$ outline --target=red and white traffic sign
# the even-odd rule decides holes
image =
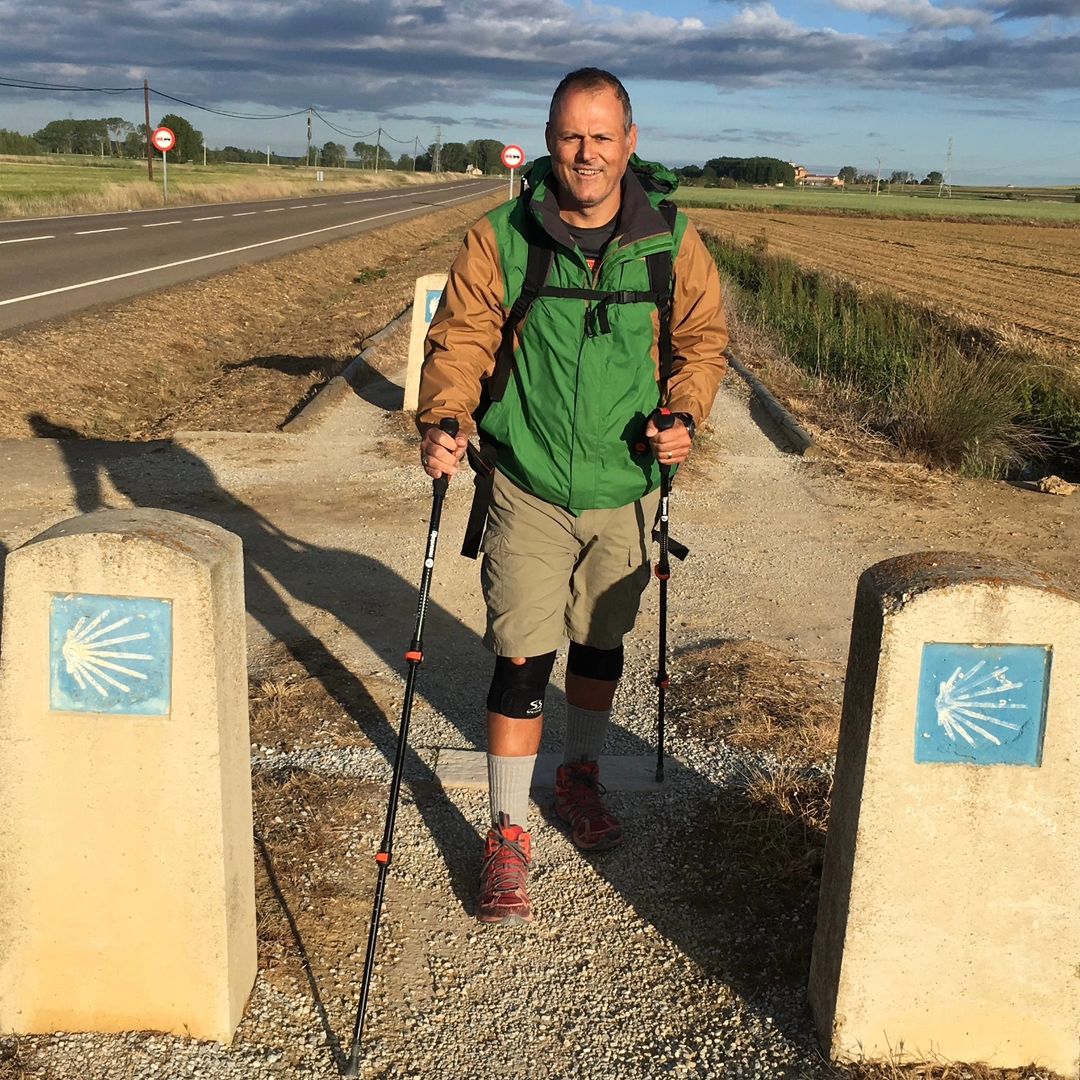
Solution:
[[[162,126],[155,129],[152,134],[152,143],[158,150],[164,153],[172,149],[176,144],[176,138],[174,132],[168,127]]]
[[[510,169],[515,169],[521,166],[525,160],[525,156],[522,148],[513,144],[504,147],[501,154],[501,159],[504,166]]]

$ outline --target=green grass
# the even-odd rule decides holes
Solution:
[[[1080,355],[1055,363],[1019,348],[1002,346],[985,332],[886,292],[861,290],[835,276],[803,268],[790,258],[769,255],[760,245],[740,245],[735,240],[709,236],[706,240],[728,285],[734,289],[745,317],[777,335],[794,362],[812,375],[852,392],[865,421],[912,454],[942,466],[981,476],[1004,476],[1041,456],[1054,457],[1071,470],[1080,469]]]
[[[938,198],[929,191],[916,194],[883,194],[874,196],[862,191],[787,188],[781,189],[680,187],[675,197],[677,203],[686,207],[768,211],[830,210],[840,213],[881,217],[945,217],[965,220],[998,219],[1020,220],[1051,224],[1080,224],[1080,203],[1071,200],[1080,189],[1030,189],[1026,190],[986,189],[963,193],[954,188],[953,198]]]

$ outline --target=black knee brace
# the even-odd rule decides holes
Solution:
[[[622,674],[624,663],[624,649],[621,644],[613,649],[605,650],[570,642],[567,663],[567,672],[582,677],[605,681],[618,681]]]
[[[553,651],[540,656],[527,658],[523,664],[514,664],[509,657],[497,657],[492,681],[487,700],[487,710],[513,718],[530,719],[541,715],[543,711],[545,690],[557,654]]]

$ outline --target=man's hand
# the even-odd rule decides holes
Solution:
[[[667,466],[681,465],[689,458],[692,448],[692,440],[688,430],[680,418],[676,416],[671,427],[664,430],[659,430],[653,417],[648,418],[644,432],[654,455],[660,464]]]
[[[428,426],[424,432],[420,448],[420,463],[429,477],[436,479],[443,475],[451,477],[455,474],[465,453],[468,440],[465,435],[459,433],[456,437],[452,437],[433,424]]]

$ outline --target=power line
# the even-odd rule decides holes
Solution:
[[[195,103],[151,88],[151,93],[158,97],[213,114],[233,118],[251,120],[271,120],[291,117],[303,114],[307,112],[306,108],[278,114],[248,114],[219,109]]]
[[[336,132],[344,136],[359,139],[365,139],[376,134],[380,130],[377,128],[370,132],[362,134],[348,131],[338,127],[316,110],[313,109],[312,112],[329,127]]]
[[[0,86],[16,88],[70,92],[79,92],[111,94],[120,94],[139,90],[141,87],[88,87],[56,84],[26,80],[17,80],[4,76],[0,76]]]

